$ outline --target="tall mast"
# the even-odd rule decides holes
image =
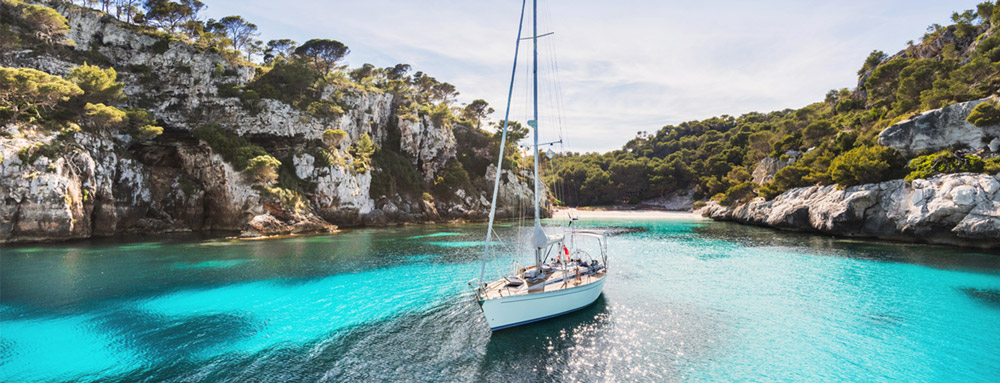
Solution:
[[[538,54],[537,43],[538,39],[537,20],[537,0],[533,0],[533,34],[532,38],[533,46],[533,115],[532,126],[534,129],[533,146],[534,168],[534,227],[533,242],[535,249],[535,258],[536,272],[540,272],[542,261],[541,249],[547,242],[547,237],[541,227],[540,222],[539,160],[538,151],[538,77],[537,70]]]
[[[533,96],[534,146],[534,150],[533,154],[534,160],[534,218],[535,226],[540,226],[540,211],[539,174],[538,141],[538,78],[537,69],[538,54],[537,43],[538,39],[537,22],[537,0],[533,0],[533,73]]]

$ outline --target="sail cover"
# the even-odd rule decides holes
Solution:
[[[540,224],[536,223],[532,237],[532,245],[536,248],[543,248],[549,245],[563,241],[564,237],[563,235],[547,235],[542,228]]]

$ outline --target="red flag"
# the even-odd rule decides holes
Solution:
[[[563,246],[564,253],[567,257],[568,258],[569,256],[569,252],[568,248],[564,245]]]

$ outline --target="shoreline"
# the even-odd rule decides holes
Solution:
[[[192,238],[201,240],[214,239],[221,239],[241,241],[250,241],[276,239],[304,236],[326,235],[339,233],[356,229],[390,229],[396,227],[430,225],[457,225],[475,223],[485,223],[487,220],[473,220],[458,219],[449,221],[400,222],[384,225],[366,225],[339,227],[332,231],[302,232],[255,236],[241,236],[239,231],[227,230],[217,230],[201,231],[183,230],[154,233],[127,233],[108,236],[99,236],[72,238],[22,240],[7,242],[0,241],[0,247],[8,248],[25,246],[66,244],[95,241],[109,241],[144,242],[159,236]],[[609,208],[587,208],[583,209],[569,208],[553,208],[552,216],[545,219],[568,219],[571,213],[573,217],[589,219],[639,219],[712,220],[692,212],[657,210],[629,210]],[[507,219],[497,219],[497,222],[510,221]]]
[[[611,219],[674,219],[697,220],[709,220],[709,219],[693,212],[683,211],[649,210],[629,210],[607,209],[587,209],[565,208],[555,208],[550,219],[567,219],[572,215],[573,217],[586,218]]]

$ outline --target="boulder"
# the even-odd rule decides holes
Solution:
[[[987,98],[966,102],[953,104],[940,109],[931,110],[891,126],[882,131],[878,137],[878,144],[895,148],[905,155],[912,156],[918,151],[927,150],[935,151],[957,146],[967,148],[973,151],[977,151],[987,148],[992,149],[989,143],[1000,136],[1000,125],[977,127],[965,120],[977,105],[991,99]]]

